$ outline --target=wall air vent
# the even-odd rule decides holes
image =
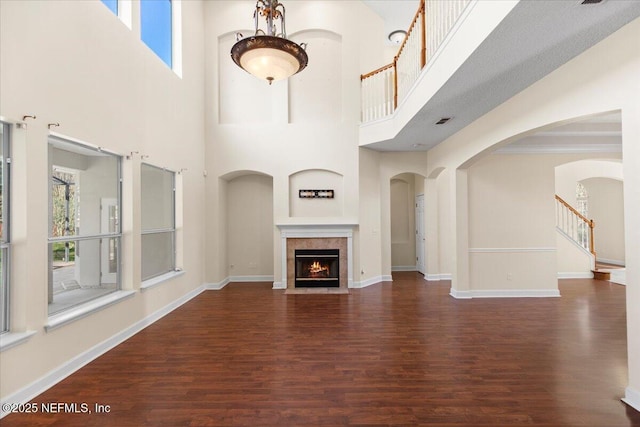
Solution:
[[[584,0],[580,3],[584,5],[594,4],[598,4],[603,2],[603,0]]]
[[[436,125],[439,125],[447,123],[451,118],[450,117],[448,118],[442,118],[436,122]]]

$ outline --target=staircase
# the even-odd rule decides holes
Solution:
[[[626,284],[626,274],[624,265],[618,265],[608,264],[601,262],[597,262],[594,270],[591,271],[594,273],[594,279],[608,281],[619,284]]]
[[[611,274],[608,268],[603,268],[603,265],[598,263],[597,261],[594,243],[594,232],[595,224],[593,220],[588,219],[584,216],[568,203],[559,196],[555,194],[556,208],[556,225],[557,229],[579,246],[589,252],[593,257],[591,270],[595,279],[607,281],[610,280]]]
[[[595,280],[610,281],[620,284],[625,284],[626,278],[624,266],[608,264],[597,260],[594,244],[594,234],[595,222],[585,217],[560,197],[556,194],[556,228],[575,243],[590,253],[593,257],[591,271]]]
[[[596,280],[609,281],[611,278],[611,272],[609,271],[605,271],[601,269],[596,266],[597,267],[591,271],[594,275],[594,279]]]

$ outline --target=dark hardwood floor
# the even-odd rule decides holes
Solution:
[[[92,414],[11,414],[0,421],[1,426],[377,426],[385,425],[428,426],[640,426],[640,413],[620,402],[627,380],[625,287],[594,280],[561,280],[561,298],[527,298],[455,300],[448,295],[450,282],[426,282],[416,273],[395,273],[393,283],[378,284],[343,295],[314,294],[290,295],[271,290],[270,284],[232,284],[220,291],[207,291],[34,399],[38,402],[88,403]],[[95,403],[110,406],[110,413],[95,413]]]

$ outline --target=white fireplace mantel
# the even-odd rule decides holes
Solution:
[[[292,238],[347,238],[347,287],[353,288],[353,231],[357,227],[357,223],[347,223],[327,222],[325,223],[280,223],[276,224],[281,233],[281,243],[282,281],[279,283],[274,283],[273,289],[287,289],[287,239]]]

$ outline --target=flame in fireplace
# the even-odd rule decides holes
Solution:
[[[327,265],[323,265],[318,261],[314,261],[309,268],[309,272],[312,276],[314,275],[318,275],[322,273],[324,273],[328,274],[329,272],[329,268]]]

